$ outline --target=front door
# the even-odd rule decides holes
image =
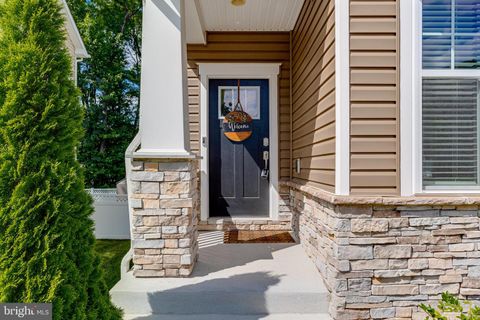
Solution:
[[[269,160],[269,97],[268,80],[240,80],[240,98],[243,108],[252,118],[252,136],[241,142],[235,142],[228,139],[224,134],[223,125],[224,116],[233,109],[237,100],[237,91],[238,80],[210,80],[209,87],[209,192],[210,216],[220,217],[224,216],[239,217],[269,217],[269,174],[268,170]]]

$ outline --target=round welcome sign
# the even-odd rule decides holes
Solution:
[[[232,141],[239,142],[243,141],[249,138],[252,134],[252,119],[250,115],[242,110],[238,111],[234,110],[226,115],[223,122],[223,128],[225,136]]]
[[[244,112],[240,99],[240,80],[238,80],[237,102],[235,106],[232,111],[225,115],[223,122],[223,128],[225,136],[230,140],[236,142],[240,142],[245,140],[249,138],[252,134],[253,127],[252,122],[252,117],[248,113]]]

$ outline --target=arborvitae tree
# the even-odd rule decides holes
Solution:
[[[0,302],[52,302],[54,306],[54,319],[120,319],[120,312],[111,304],[108,291],[99,268],[99,257],[93,252],[94,238],[90,216],[92,212],[91,199],[84,189],[83,173],[75,158],[75,149],[82,136],[82,121],[83,115],[78,92],[72,80],[71,61],[65,46],[64,20],[59,0],[0,0]]]

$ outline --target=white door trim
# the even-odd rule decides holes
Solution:
[[[265,79],[269,80],[269,102],[270,166],[270,205],[270,219],[274,220],[278,220],[278,208],[279,200],[278,183],[279,167],[278,108],[278,77],[280,70],[280,63],[198,63],[201,84],[200,93],[200,153],[202,158],[200,167],[201,177],[201,212],[200,216],[202,221],[206,221],[209,217],[209,179],[208,166],[209,162],[208,153],[208,110],[209,100],[208,96],[210,79]]]

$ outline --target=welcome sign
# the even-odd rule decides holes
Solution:
[[[253,129],[252,123],[252,119],[250,115],[243,111],[232,111],[226,115],[223,122],[223,126],[224,134],[228,139],[232,141],[239,142],[243,141],[247,139],[252,135]]]
[[[233,110],[229,107],[234,103],[230,102],[227,106],[224,100],[225,96],[222,94],[222,100],[224,108],[232,110],[226,114],[223,121],[223,125],[224,135],[230,140],[235,142],[239,142],[243,141],[247,139],[252,135],[253,127],[252,123],[253,119],[248,113],[244,111],[241,101],[241,94],[240,79],[237,82],[237,101]]]

